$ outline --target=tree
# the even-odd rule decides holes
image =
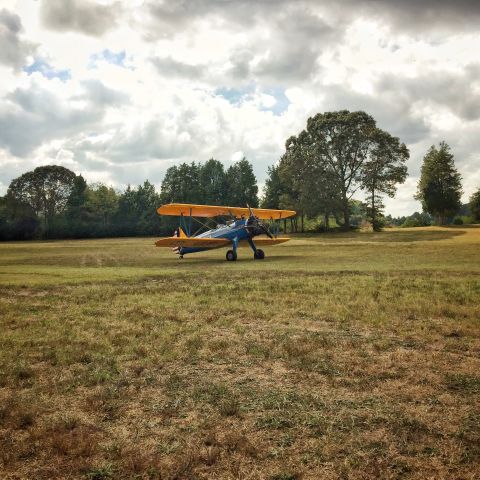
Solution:
[[[137,230],[138,214],[136,200],[136,192],[129,184],[124,192],[119,196],[117,209],[115,219],[116,228],[120,235],[133,235],[137,234]]]
[[[367,217],[371,223],[374,231],[380,230],[383,225],[380,219],[384,205],[382,199],[381,194],[385,194],[392,198],[396,192],[396,184],[404,182],[407,176],[407,168],[405,164],[409,157],[409,153],[407,147],[396,138],[378,128],[373,136],[374,138],[372,149],[361,170],[361,176],[362,186],[365,190],[367,194]]]
[[[273,209],[279,209],[281,195],[283,194],[284,190],[281,179],[278,166],[269,166],[268,169],[268,177],[265,183],[265,187],[264,194],[261,204],[262,208]]]
[[[480,221],[480,187],[470,198],[469,204],[470,210],[472,216],[475,221]]]
[[[429,214],[424,212],[420,213],[415,211],[411,216],[403,217],[403,221],[397,223],[402,227],[419,227],[430,226],[432,222],[430,221],[432,220]]]
[[[113,188],[101,183],[99,183],[88,188],[87,193],[87,207],[91,213],[93,222],[96,226],[95,234],[103,236],[111,233],[112,219],[116,216],[116,212],[118,203],[118,198],[117,194]]]
[[[86,205],[87,201],[87,183],[81,174],[75,177],[70,195],[67,201],[65,215],[67,223],[68,233],[69,235],[77,237],[86,236],[88,233],[88,210]]]
[[[381,209],[380,193],[393,194],[395,184],[405,180],[406,170],[402,164],[408,157],[408,150],[398,139],[377,128],[374,118],[361,111],[353,112],[344,110],[315,115],[307,120],[307,128],[298,135],[290,137],[286,143],[286,152],[279,164],[287,167],[284,171],[293,190],[298,210],[308,215],[323,212],[327,226],[330,213],[337,217],[336,213],[340,208],[343,218],[343,228],[350,229],[351,198],[358,189],[366,189],[371,197],[369,204],[373,205],[372,218],[376,219]]]
[[[372,144],[372,134],[376,127],[374,119],[363,111],[351,112],[344,110],[336,112],[327,112],[323,114],[318,114],[308,119],[306,132],[301,141],[308,152],[321,160],[332,174],[340,190],[345,229],[350,229],[350,213],[349,201],[359,186],[360,170],[367,157]]]
[[[200,188],[202,196],[202,203],[213,205],[224,205],[226,202],[226,193],[227,189],[226,176],[223,165],[221,162],[212,158],[200,166],[199,176]]]
[[[422,201],[422,206],[424,211],[429,213],[436,218],[438,224],[443,225],[448,217],[454,216],[461,206],[461,196],[462,192],[461,181],[461,177],[454,165],[454,158],[447,143],[441,142],[438,149],[434,146],[431,147],[423,159],[423,164],[421,170],[421,176],[417,188],[416,199]]]
[[[178,166],[173,166],[167,169],[166,173],[161,185],[161,194],[160,192],[161,203],[183,202],[184,203],[202,203],[202,196],[199,179],[199,173],[200,167],[194,161],[191,164],[183,163]]]
[[[248,204],[252,207],[258,207],[258,187],[251,163],[244,157],[243,159],[230,166],[226,173],[227,187],[227,192],[226,197],[227,203],[231,206],[236,206],[243,207]]]
[[[146,180],[143,185],[139,185],[135,193],[135,202],[137,210],[137,233],[144,235],[158,233],[160,229],[160,218],[156,211],[160,203],[160,200],[156,192],[153,184]]]
[[[27,204],[20,201],[8,193],[4,197],[0,197],[0,240],[25,240],[35,238],[37,235],[40,223],[37,216],[31,207]]]
[[[22,204],[28,205],[43,221],[44,231],[48,234],[55,215],[63,212],[73,187],[76,174],[65,167],[53,165],[36,167],[33,171],[28,172],[13,180],[10,185],[7,194]]]
[[[337,211],[341,203],[339,195],[340,188],[333,173],[322,156],[316,155],[315,146],[308,132],[304,131],[296,137],[290,137],[286,143],[286,151],[279,162],[279,170],[281,179],[285,190],[291,203],[288,208],[295,209],[301,218],[301,231],[303,231],[304,215],[311,218],[324,214],[325,229],[329,229],[329,216]],[[281,207],[287,208],[286,204]]]
[[[287,143],[287,150],[295,149],[295,158],[311,163],[318,172],[328,172],[329,180],[338,190],[346,230],[350,228],[350,207],[349,202],[353,195],[362,185],[362,169],[374,144],[376,129],[375,120],[364,112],[350,112],[346,109],[336,112],[320,113],[308,119],[307,128],[296,137],[291,137]]]

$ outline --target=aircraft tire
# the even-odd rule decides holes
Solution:
[[[263,260],[265,258],[265,254],[263,250],[259,249],[257,249],[254,253],[254,259],[257,260]]]
[[[229,261],[236,261],[237,259],[237,253],[233,250],[228,250],[226,254],[226,260]]]

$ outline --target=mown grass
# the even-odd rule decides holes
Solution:
[[[152,239],[124,239],[0,244],[0,478],[168,479],[193,478],[311,479],[320,478],[477,478],[480,474],[480,228],[390,230],[379,234],[361,233],[297,237],[289,243],[268,249],[265,262],[252,261],[249,249],[241,250],[237,263],[226,263],[222,249],[178,260],[167,250],[154,249]]]

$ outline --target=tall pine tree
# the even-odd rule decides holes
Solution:
[[[226,175],[228,189],[226,197],[228,205],[233,206],[243,207],[248,204],[251,207],[258,207],[258,187],[251,163],[245,158],[230,166]]]
[[[421,201],[423,210],[435,217],[438,224],[443,225],[449,217],[453,217],[460,209],[462,192],[461,177],[455,167],[453,154],[451,153],[449,145],[445,142],[441,142],[438,149],[433,145],[424,157],[421,172],[421,176],[417,188],[416,199]]]

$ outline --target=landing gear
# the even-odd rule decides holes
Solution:
[[[265,258],[265,254],[263,250],[259,249],[256,249],[254,252],[254,259],[257,260],[263,260]]]
[[[237,259],[237,255],[236,251],[232,250],[228,250],[226,254],[226,260],[229,261],[236,261]]]

